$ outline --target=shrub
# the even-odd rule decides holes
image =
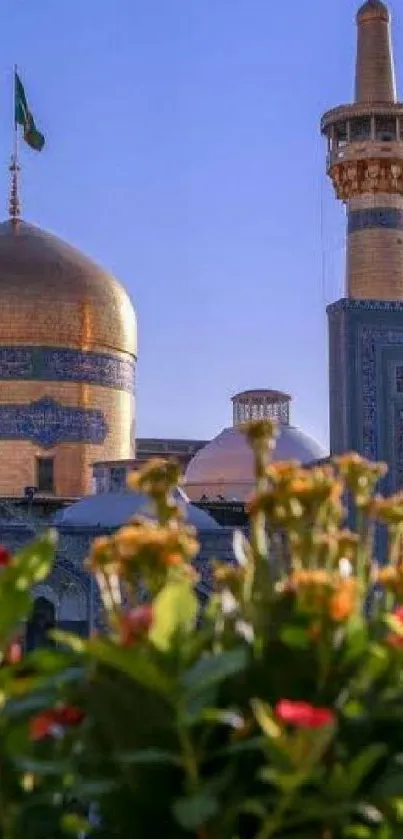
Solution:
[[[349,454],[312,469],[269,460],[276,432],[269,422],[256,422],[243,428],[255,455],[256,489],[249,501],[250,537],[234,534],[235,565],[214,564],[216,589],[202,615],[194,592],[195,576],[191,563],[198,550],[196,534],[183,521],[172,492],[179,478],[175,465],[155,460],[133,479],[132,485],[149,494],[155,506],[156,523],[134,520],[110,537],[95,540],[88,563],[98,582],[106,613],[109,633],[84,640],[56,632],[59,648],[38,650],[18,661],[18,648],[10,646],[14,634],[29,612],[29,588],[49,573],[55,544],[52,533],[13,559],[0,553],[0,644],[4,654],[0,678],[0,827],[2,839],[56,839],[90,830],[97,837],[232,839],[385,838],[403,835],[403,495],[386,499],[375,494],[386,467]],[[374,559],[374,529],[380,522],[388,531],[388,563],[380,569]],[[347,529],[346,497],[351,498],[353,529]],[[139,602],[139,580],[149,593],[149,603]],[[87,824],[89,808],[97,814],[96,824]]]

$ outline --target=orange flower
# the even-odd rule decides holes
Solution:
[[[352,452],[334,458],[334,462],[338,468],[342,477],[344,478],[346,485],[353,495],[357,506],[364,507],[369,501],[377,483],[387,472],[387,465],[381,462],[379,463],[370,461],[360,456],[359,454]]]
[[[386,498],[378,496],[374,498],[369,508],[369,514],[374,518],[388,525],[399,525],[403,524],[403,493],[401,492]]]
[[[356,592],[351,588],[343,585],[331,595],[329,602],[329,617],[335,622],[342,622],[348,619],[356,609]]]

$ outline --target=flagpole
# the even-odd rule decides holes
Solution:
[[[14,232],[17,233],[19,224],[20,212],[19,185],[19,175],[20,171],[19,158],[19,135],[15,109],[16,105],[16,90],[17,66],[15,63],[14,68],[12,91],[13,89],[13,123],[14,127],[13,138],[13,150],[11,158],[10,168],[11,179],[10,190],[9,213],[10,219],[14,227]]]

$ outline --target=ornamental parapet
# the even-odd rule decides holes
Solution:
[[[340,159],[329,166],[328,173],[331,178],[338,199],[346,201],[361,195],[378,193],[403,195],[403,154],[401,159],[395,158],[377,158],[369,157],[365,159]]]

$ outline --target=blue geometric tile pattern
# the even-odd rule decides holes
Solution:
[[[398,230],[403,230],[403,211],[396,208],[373,208],[369,209],[350,211],[348,215],[348,235],[361,230],[377,228],[382,228]]]
[[[133,393],[135,385],[135,361],[129,357],[123,358],[115,354],[96,353],[71,349],[39,347],[9,347],[1,346],[0,351],[0,380],[23,380],[81,382],[125,391]]]
[[[107,436],[108,428],[102,411],[94,409],[86,409],[62,406],[52,399],[44,398],[30,404],[0,405],[0,440],[29,440],[40,445],[44,448],[49,448],[62,443],[77,443],[102,444]]]
[[[386,486],[389,492],[403,486],[403,302],[395,301],[353,300],[342,299],[328,307],[329,332],[330,399],[331,453],[354,450],[373,460],[385,460],[390,468]]]

